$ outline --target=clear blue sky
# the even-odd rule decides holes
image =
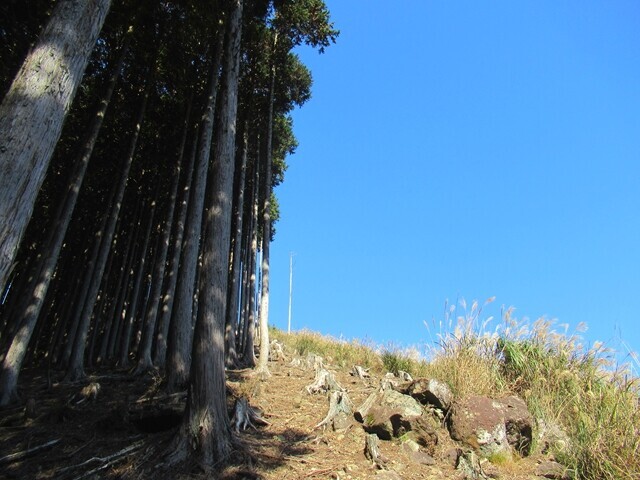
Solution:
[[[500,305],[516,307],[516,317],[534,319],[543,316],[570,325],[570,332],[581,322],[587,322],[586,342],[601,340],[623,351],[622,339],[635,351],[640,350],[640,7],[639,1],[432,1],[326,0],[341,37],[323,56],[307,49],[299,52],[314,76],[313,98],[293,116],[300,146],[278,191],[282,216],[272,248],[271,323],[286,330],[289,282],[289,254],[294,251],[293,329],[307,328],[335,336],[366,338],[380,344],[425,345],[435,336],[422,323],[442,320],[445,300],[497,298],[484,316],[500,316]]]

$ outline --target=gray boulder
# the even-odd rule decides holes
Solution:
[[[410,383],[406,389],[405,393],[411,396],[424,405],[430,405],[445,412],[449,411],[454,399],[453,394],[448,385],[435,379],[419,378]]]

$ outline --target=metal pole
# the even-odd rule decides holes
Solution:
[[[292,271],[293,273],[292,267],[292,263],[293,253],[290,253],[290,276],[289,281],[290,279],[289,291],[289,295],[288,316],[288,328],[287,333],[290,333],[291,327],[291,323],[292,301]]]

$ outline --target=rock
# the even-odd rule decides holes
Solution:
[[[402,443],[402,449],[406,451],[411,453],[412,452],[418,452],[420,449],[420,445],[419,447],[418,443],[411,439],[408,439]]]
[[[454,468],[458,465],[458,460],[462,453],[462,450],[458,448],[450,448],[443,454],[443,460],[449,465]]]
[[[535,474],[542,477],[557,480],[569,480],[569,476],[567,473],[567,468],[557,462],[553,461],[545,461],[541,463],[536,467]]]
[[[532,443],[532,424],[533,420],[524,401],[518,397],[512,396],[497,400],[480,396],[473,396],[454,403],[449,421],[450,436],[455,440],[464,442],[473,448],[483,457],[488,457],[495,453],[508,451],[510,446],[523,455],[529,455]]]
[[[394,435],[394,428],[391,417],[401,415],[382,407],[375,406],[368,410],[362,421],[364,430],[368,433],[375,434],[382,440],[390,440]]]
[[[526,456],[530,453],[532,442],[533,422],[533,418],[528,410],[526,403],[521,398],[514,396],[511,396],[496,400],[504,416],[508,443],[521,455]]]
[[[355,417],[359,422],[364,422],[365,417],[371,408],[375,405],[381,408],[392,410],[397,413],[405,417],[410,416],[418,416],[422,414],[422,407],[417,401],[408,395],[404,395],[394,390],[385,390],[371,394],[367,399],[355,412]]]
[[[395,472],[391,471],[381,471],[383,470],[376,472],[375,478],[379,480],[402,480],[402,476],[401,478],[400,475]]]
[[[411,396],[424,405],[431,405],[445,412],[449,410],[454,398],[449,386],[445,383],[434,379],[421,378],[413,381],[407,388],[405,393]]]
[[[418,402],[410,396],[404,395],[394,390],[385,390],[371,394],[363,404],[356,411],[354,415],[357,420],[363,423],[363,427],[367,433],[375,433],[381,440],[389,440],[395,436],[400,436],[413,428],[406,419],[413,417],[418,417],[422,415],[422,408]]]
[[[413,440],[423,447],[432,455],[435,451],[435,447],[438,443],[438,437],[436,432],[429,419],[424,416],[412,416],[410,417],[390,418],[394,427],[394,436],[399,437],[407,434],[409,439]]]
[[[472,451],[463,454],[458,458],[458,462],[456,469],[462,472],[467,480],[486,480],[489,478],[483,470],[478,456]]]
[[[569,451],[571,448],[570,438],[562,428],[555,423],[541,419],[537,420],[538,443],[541,453],[546,453],[550,451],[563,453]]]
[[[430,455],[424,452],[418,451],[416,452],[412,452],[410,456],[411,460],[415,463],[423,465],[433,465],[436,463],[434,458]]]
[[[470,446],[483,457],[488,457],[496,453],[509,450],[504,417],[501,406],[488,397],[473,396],[454,403],[449,422],[449,428],[451,436],[454,440],[461,441]]]

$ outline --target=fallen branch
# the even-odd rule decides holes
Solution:
[[[29,449],[14,453],[0,458],[0,465],[8,463],[12,463],[34,454],[52,447],[53,446],[58,443],[62,439],[55,439],[38,446],[30,448]]]
[[[142,440],[130,445],[111,455],[106,457],[93,457],[79,464],[71,466],[58,470],[58,474],[70,470],[76,469],[87,465],[94,462],[104,462],[100,467],[85,473],[77,479],[84,478],[108,467],[129,453],[142,447],[144,443]]]

